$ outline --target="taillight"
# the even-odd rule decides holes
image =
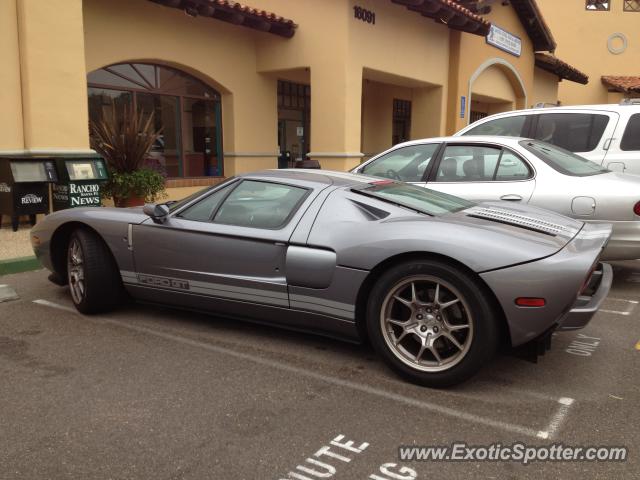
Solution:
[[[633,210],[634,214],[640,216],[640,201],[634,205]]]
[[[515,300],[516,306],[527,307],[544,307],[546,304],[546,299],[542,298],[520,297]]]

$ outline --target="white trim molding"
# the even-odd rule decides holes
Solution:
[[[528,105],[526,88],[523,80],[516,68],[510,63],[504,59],[496,57],[484,61],[476,70],[469,79],[467,99],[467,107],[465,110],[465,115],[466,125],[469,125],[472,96],[472,88],[474,83],[483,72],[491,66],[498,65],[505,67],[513,73],[519,84],[523,95],[519,95],[516,91],[516,98],[520,97],[524,97],[524,106]]]

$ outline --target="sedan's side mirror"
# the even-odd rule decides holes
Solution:
[[[149,204],[145,204],[143,208],[143,212],[150,217],[151,217],[154,222],[159,224],[164,223],[170,211],[168,206],[164,204],[155,204],[151,203]]]

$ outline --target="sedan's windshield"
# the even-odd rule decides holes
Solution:
[[[521,147],[522,146],[552,168],[563,174],[571,176],[590,176],[609,172],[610,171],[593,162],[562,148],[547,143],[534,140],[525,140],[520,142]]]
[[[354,189],[355,192],[375,197],[388,202],[415,210],[432,216],[459,211],[470,207],[475,204],[461,198],[424,188],[389,180],[384,180],[379,182],[375,182]]]

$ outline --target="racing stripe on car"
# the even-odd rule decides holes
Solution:
[[[350,320],[355,319],[355,307],[350,304],[315,297],[293,294],[288,296],[286,293],[226,285],[217,283],[188,280],[177,278],[143,274],[127,271],[120,271],[124,283],[129,284],[178,291],[185,291],[220,298],[258,302],[264,304],[287,307],[314,312]]]
[[[345,303],[337,302],[320,298],[294,294],[289,295],[291,308],[294,308],[323,313],[348,319],[354,319],[355,315],[355,308],[353,305]]]
[[[154,288],[158,288],[176,291],[186,291],[203,295],[228,299],[250,301],[271,305],[289,307],[288,297],[286,293],[226,285],[222,284],[181,279],[177,278],[142,274],[136,274],[135,272],[121,271],[122,278],[124,283]],[[156,278],[158,281],[151,281]]]

